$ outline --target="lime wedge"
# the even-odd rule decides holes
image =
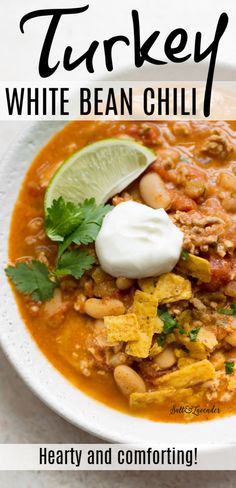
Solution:
[[[124,139],[114,138],[100,141],[87,146],[74,154],[60,166],[50,181],[45,198],[45,209],[49,208],[52,204],[53,200],[62,196],[66,201],[70,201],[76,203],[81,203],[87,198],[95,198],[97,204],[104,203],[117,193],[121,192],[124,188],[137,178],[155,159],[155,154],[150,149],[135,142]]]

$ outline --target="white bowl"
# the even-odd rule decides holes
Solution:
[[[60,415],[77,426],[104,439],[116,442],[127,443],[166,443],[172,445],[183,443],[203,444],[213,442],[227,443],[235,441],[236,415],[207,422],[199,422],[192,424],[161,423],[130,416],[109,408],[86,395],[65,379],[46,359],[33,340],[19,314],[13,293],[4,273],[4,269],[8,260],[8,238],[10,221],[13,209],[23,177],[31,162],[39,150],[63,124],[58,122],[39,122],[28,125],[24,132],[15,142],[1,163],[0,174],[0,239],[1,243],[0,254],[0,303],[1,315],[0,342],[7,356],[24,380],[37,396]],[[226,79],[235,79],[235,70],[228,67],[220,69],[220,78],[225,73]],[[133,76],[131,72],[119,76],[127,79]],[[155,79],[153,74],[149,71],[145,78]]]

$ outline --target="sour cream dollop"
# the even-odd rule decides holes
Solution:
[[[178,227],[174,225],[164,209],[153,209],[145,205],[130,201],[119,204],[109,213],[105,216],[102,226],[95,242],[96,252],[101,266],[103,270],[112,276],[117,277],[121,276],[129,278],[141,278],[160,275],[171,271],[178,261],[180,256],[183,242],[183,234]]]

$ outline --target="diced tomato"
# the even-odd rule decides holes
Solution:
[[[160,131],[158,127],[153,125],[143,124],[140,128],[140,125],[134,124],[129,127],[128,131],[131,136],[140,138],[143,144],[149,146],[155,146],[159,144],[160,144]]]
[[[178,211],[186,211],[186,212],[197,209],[197,204],[189,197],[180,192],[173,190],[172,192],[171,190],[172,197],[172,201],[170,210]]]
[[[229,282],[231,278],[232,272],[236,265],[236,261],[235,258],[220,258],[217,254],[209,257],[211,268],[211,282],[203,286],[205,290],[213,291],[217,290]]]
[[[167,170],[164,166],[163,167],[159,161],[155,161],[155,162],[151,164],[148,168],[147,172],[153,172],[153,171],[157,173],[163,180],[163,181],[168,182],[170,181],[170,175],[168,169]]]
[[[210,258],[211,270],[212,281],[214,284],[214,286],[217,282],[217,287],[221,286],[227,283],[229,280],[231,269],[231,264],[229,260],[223,259],[219,257],[212,257]]]
[[[146,128],[139,134],[142,139],[143,144],[147,145],[148,146],[154,146],[160,144],[160,132],[158,128],[156,127],[150,126]]]
[[[228,228],[224,235],[224,238],[229,240],[233,242],[234,245],[236,245],[236,224],[231,223],[230,228]]]

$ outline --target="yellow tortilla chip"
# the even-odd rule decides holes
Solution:
[[[153,332],[153,328],[150,323],[146,326],[145,325],[145,330],[139,332],[139,339],[135,341],[132,341],[128,342],[125,350],[126,354],[139,358],[144,358],[148,357],[151,344],[152,336]]]
[[[166,344],[170,344],[171,343],[176,342],[176,338],[174,333],[169,333],[171,334],[167,334],[166,339]]]
[[[153,293],[155,289],[156,283],[158,279],[158,277],[151,277],[147,278],[143,278],[138,280],[139,287],[140,287],[142,291],[147,292],[145,293],[153,294]]]
[[[133,307],[133,311],[137,317],[139,326],[139,336],[138,340],[132,341],[127,343],[126,349],[126,353],[133,356],[141,358],[145,358],[148,356],[151,345],[152,339],[156,325],[157,311],[158,300],[151,295],[139,290],[135,292]]]
[[[104,317],[104,322],[107,329],[107,333],[108,341],[112,343],[113,342],[120,341],[127,342],[131,340],[137,340],[139,336],[139,326],[137,318],[134,313],[124,315],[116,316],[108,316]]]
[[[196,360],[192,358],[188,357],[182,357],[178,359],[178,368],[181,369],[195,362]]]
[[[214,350],[218,343],[216,336],[213,332],[209,330],[205,327],[203,325],[200,330],[197,337],[197,340],[205,346],[207,350],[212,351]]]
[[[208,355],[205,347],[202,343],[197,341],[195,342],[188,341],[190,342],[186,343],[186,346],[189,352],[189,356],[192,358],[200,360],[203,359],[207,358]]]
[[[162,346],[159,346],[157,342],[154,342],[154,343],[151,348],[149,352],[149,357],[152,358],[162,352],[163,348]]]
[[[174,352],[175,356],[178,358],[183,358],[187,356],[187,352],[182,349],[176,348],[175,347]]]
[[[207,283],[211,281],[211,269],[209,261],[205,259],[198,256],[192,255],[194,254],[189,254],[186,260],[180,260],[178,267],[180,270],[198,279],[202,282],[206,282]]]
[[[92,273],[92,277],[93,279],[96,284],[99,284],[107,280],[108,279],[112,279],[112,277],[108,275],[105,271],[103,271],[101,267],[96,267],[94,271]]]
[[[163,329],[163,327],[164,325],[162,320],[161,320],[157,315],[155,319],[154,330],[154,334],[159,333],[161,333]]]
[[[204,397],[205,391],[203,390],[196,393],[193,393],[188,399],[188,403],[192,405],[198,405],[203,399],[203,395]],[[184,415],[187,419],[188,414],[186,413]],[[190,413],[190,417],[191,419],[191,415]]]
[[[178,342],[180,342],[187,348],[188,352],[188,357],[194,358],[199,360],[207,358],[207,352],[205,347],[203,343],[199,342],[197,337],[197,341],[190,341],[190,338],[185,335],[182,335],[177,332],[176,333],[178,340]]]
[[[194,362],[194,363],[172,373],[167,374],[159,378],[154,381],[156,385],[160,386],[167,387],[181,388],[190,387],[209,380],[213,379],[215,375],[215,370],[212,364],[207,359],[203,359],[205,360]]]
[[[137,290],[135,293],[133,305],[133,312],[139,317],[137,318],[148,317],[156,317],[157,315],[157,311],[158,301],[156,297],[154,297],[150,294]]]
[[[159,303],[169,303],[174,302],[180,300],[187,300],[191,298],[192,294],[191,285],[190,281],[180,276],[173,273],[168,273],[159,277],[154,291],[154,295],[158,300]]]
[[[174,387],[170,387],[168,388],[164,388],[160,390],[143,393],[132,393],[130,396],[130,407],[145,407],[151,404],[160,404],[172,398],[176,401],[182,401],[191,396],[193,392],[191,388],[181,389],[177,391]]]

